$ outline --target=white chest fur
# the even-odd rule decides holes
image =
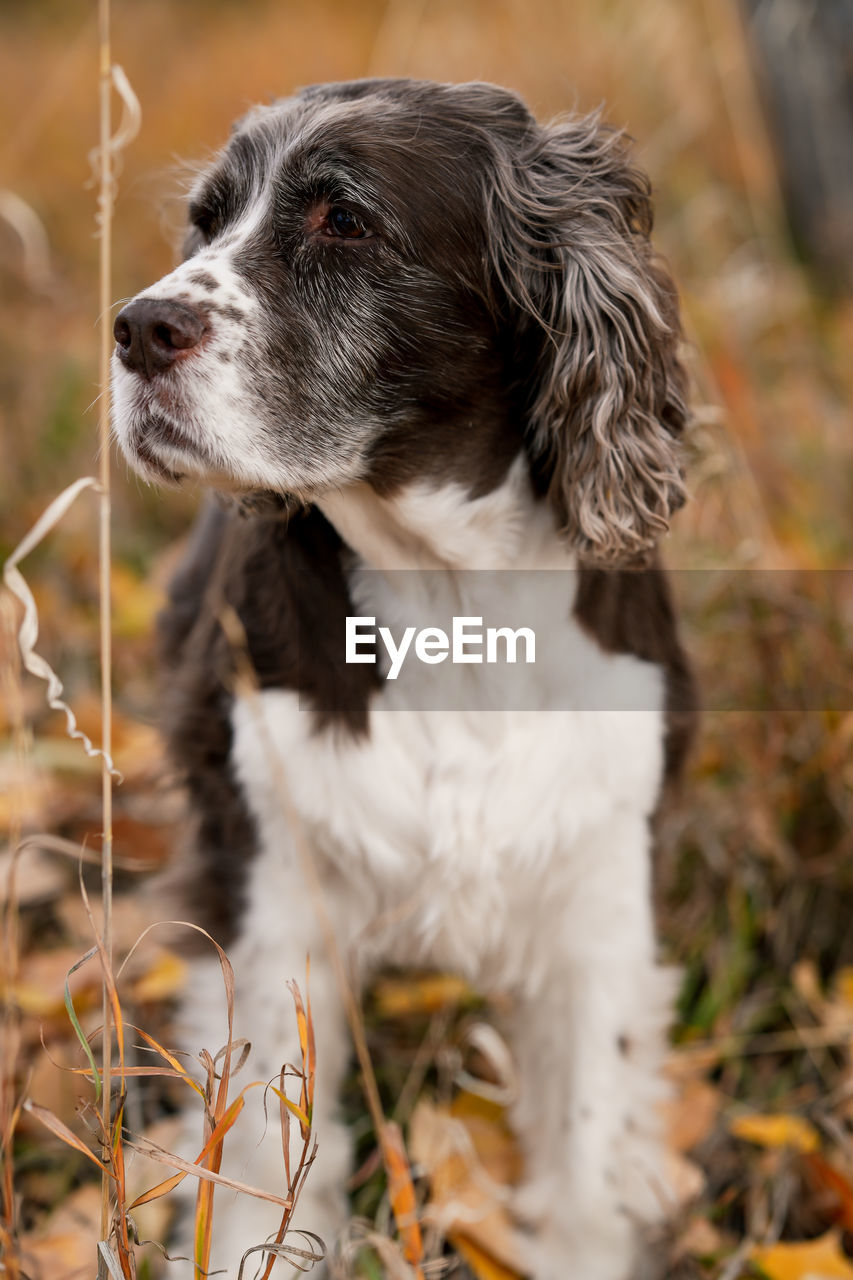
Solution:
[[[520,973],[535,980],[536,935],[554,902],[562,913],[575,881],[585,876],[586,838],[629,815],[645,821],[657,802],[662,764],[662,684],[660,670],[629,657],[603,655],[568,616],[563,619],[565,659],[576,657],[587,688],[592,672],[610,688],[623,684],[642,689],[641,710],[546,710],[450,710],[398,710],[398,687],[387,684],[373,702],[367,736],[356,739],[344,732],[315,731],[312,713],[293,692],[269,691],[234,705],[234,766],[259,830],[259,855],[252,877],[263,900],[276,862],[293,857],[281,792],[281,777],[315,855],[347,884],[356,931],[378,924],[370,943],[390,962],[422,963],[461,969],[477,981],[517,983]],[[609,858],[614,885],[628,875],[642,896],[646,891],[646,844],[614,849]],[[535,666],[524,678],[545,693],[554,674]],[[466,680],[489,679],[485,668],[468,668]]]
[[[288,861],[289,842],[280,794],[282,777],[311,847],[347,889],[356,932],[371,928],[371,945],[385,960],[450,966],[483,980],[517,982],[519,973],[535,974],[536,930],[554,902],[562,913],[594,844],[589,837],[629,815],[644,826],[656,803],[661,781],[664,695],[661,669],[627,655],[605,654],[572,615],[577,579],[571,555],[557,536],[548,512],[533,500],[521,459],[498,490],[473,501],[451,486],[436,491],[416,486],[393,500],[380,500],[363,485],[327,499],[328,512],[357,556],[350,582],[356,610],[390,625],[446,623],[452,614],[485,615],[504,623],[501,608],[511,602],[514,621],[531,623],[537,634],[536,662],[525,667],[444,666],[438,693],[417,683],[437,670],[408,671],[409,680],[386,681],[371,703],[368,733],[358,739],[342,730],[315,731],[312,713],[295,692],[271,690],[234,708],[234,767],[258,827],[260,850],[253,877],[259,901],[275,861]],[[647,840],[616,850],[608,858],[614,883],[624,877],[646,896]],[[514,681],[509,697],[501,682]]]

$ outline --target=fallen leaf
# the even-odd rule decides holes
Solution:
[[[759,1247],[753,1250],[750,1257],[771,1280],[853,1280],[853,1265],[841,1249],[839,1232],[834,1230],[821,1237],[810,1241],[793,1243],[781,1243],[763,1248]]]
[[[54,1213],[21,1240],[21,1254],[35,1280],[80,1280],[93,1274],[96,1245],[100,1235],[101,1196],[99,1187],[94,1184],[86,1184],[71,1193]]]
[[[127,566],[114,562],[111,567],[112,622],[115,635],[125,639],[151,634],[158,613],[165,603],[165,595],[153,587],[148,581],[138,578]]]
[[[375,984],[373,992],[379,1017],[390,1019],[433,1014],[473,1000],[473,991],[467,982],[455,975],[443,974],[428,974],[409,978],[383,978]]]
[[[158,951],[148,969],[134,981],[131,987],[131,995],[136,1001],[147,1002],[168,999],[178,994],[183,988],[186,980],[187,970],[187,963],[175,952],[163,948]]]
[[[52,950],[32,953],[24,957],[21,963],[18,980],[7,994],[24,1014],[38,1018],[65,1018],[64,994],[66,978],[70,969],[81,958],[79,950],[73,947],[62,947]],[[68,981],[75,1005],[79,1010],[91,1007],[101,998],[101,970],[94,960],[84,968],[76,971]]]
[[[57,897],[69,883],[69,867],[59,859],[36,848],[25,848],[19,855],[15,872],[15,897],[19,907],[28,907]],[[0,856],[0,904],[5,905],[8,891],[11,854],[5,853]],[[0,813],[0,828],[4,825]]]
[[[34,1280],[80,1280],[91,1276],[97,1237],[87,1239],[77,1230],[62,1233],[57,1231],[38,1240],[25,1237],[20,1243],[20,1259],[26,1268],[26,1274],[32,1276]]]
[[[520,1280],[518,1271],[508,1268],[488,1254],[472,1241],[464,1236],[451,1234],[449,1238],[450,1243],[468,1265],[478,1280]]]
[[[507,1122],[504,1109],[490,1100],[462,1090],[454,1098],[449,1112],[463,1122],[470,1135],[478,1161],[490,1178],[504,1186],[515,1185],[520,1179],[524,1169],[520,1150]]]
[[[18,760],[9,754],[0,759],[0,831],[7,833],[16,828],[30,829],[46,824],[52,790],[52,782],[47,773],[33,764]],[[5,874],[3,891],[5,895]]]
[[[819,1155],[812,1153],[804,1157],[806,1166],[814,1183],[822,1190],[830,1193],[837,1206],[831,1217],[842,1225],[847,1231],[853,1231],[853,1187],[846,1176]]]
[[[755,1114],[736,1116],[729,1121],[729,1129],[733,1136],[766,1148],[790,1147],[804,1153],[816,1151],[820,1144],[819,1135],[813,1126],[802,1117],[781,1113],[759,1115]]]
[[[853,966],[844,966],[836,973],[833,985],[835,993],[840,1000],[841,1000],[853,1010]]]
[[[412,1116],[409,1145],[412,1158],[425,1170],[430,1182],[431,1196],[425,1210],[425,1219],[434,1223],[459,1248],[463,1238],[476,1256],[485,1255],[493,1269],[476,1271],[481,1280],[493,1280],[505,1276],[515,1277],[524,1273],[524,1261],[518,1237],[505,1204],[507,1186],[502,1177],[516,1174],[520,1160],[499,1108],[481,1099],[466,1099],[464,1094],[457,1104],[460,1115],[422,1099]],[[490,1118],[485,1108],[497,1113]]]
[[[674,1098],[667,1102],[664,1109],[667,1146],[673,1151],[684,1153],[699,1145],[714,1130],[722,1102],[719,1091],[703,1079],[687,1078]]]
[[[677,1206],[682,1207],[698,1197],[705,1188],[705,1174],[699,1165],[676,1151],[666,1151],[666,1162],[667,1184]]]

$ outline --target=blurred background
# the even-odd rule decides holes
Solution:
[[[687,1110],[707,1119],[673,1143],[702,1169],[680,1252],[703,1274],[718,1274],[736,1245],[768,1233],[799,1240],[853,1227],[848,1135],[853,1119],[853,749],[851,690],[826,705],[820,678],[849,676],[853,486],[853,4],[848,0],[436,0],[113,0],[113,52],[142,104],[142,132],[122,156],[115,220],[114,296],[125,299],[175,265],[188,166],[213,154],[244,109],[313,82],[380,74],[497,82],[519,90],[539,116],[596,109],[632,135],[656,191],[656,243],[679,283],[696,415],[689,443],[691,498],[665,550],[687,613],[687,635],[707,691],[724,675],[737,710],[707,713],[681,809],[666,822],[658,878],[664,947],[685,970],[675,1037]],[[5,0],[0,9],[0,558],[4,558],[58,490],[95,467],[97,372],[97,245],[89,154],[98,139],[95,0]],[[139,867],[160,868],[173,841],[173,812],[152,727],[158,713],[150,637],[164,582],[199,496],[146,489],[116,460],[114,503],[117,750],[128,781],[117,797],[116,851]],[[0,759],[0,824],[8,834],[47,829],[97,846],[98,775],[43,707],[41,690],[17,677],[7,627],[1,728],[13,734]],[[26,567],[41,613],[43,650],[62,673],[83,725],[97,732],[96,513],[85,497]],[[21,891],[22,986],[60,1058],[64,1039],[61,986],[69,955],[78,955],[79,912],[72,902],[74,873],[45,860]],[[30,1137],[19,1163],[27,1226],[35,1228],[81,1178],[80,1169]],[[730,1122],[743,1106],[800,1117],[812,1125],[816,1141],[746,1141]],[[68,1114],[75,1092],[37,1061],[38,1033],[24,1030],[24,1054],[57,1111]],[[163,981],[137,998],[166,1005],[181,977],[158,952]],[[781,651],[797,668],[796,695],[778,709]],[[389,1035],[373,1028],[377,1055],[394,1071]],[[741,573],[735,592],[699,569]],[[131,892],[121,906],[129,935],[138,920]]]

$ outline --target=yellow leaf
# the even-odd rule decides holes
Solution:
[[[755,1248],[750,1257],[771,1280],[853,1280],[853,1265],[842,1252],[838,1231],[833,1230],[821,1237],[810,1241],[794,1243],[782,1243],[765,1248]]]
[[[405,978],[383,978],[375,984],[373,991],[379,1017],[392,1019],[404,1017],[429,1015],[470,1002],[474,998],[470,985],[457,976],[444,974],[426,974],[419,977]]]
[[[163,947],[152,964],[133,984],[132,993],[134,998],[139,1001],[154,1001],[166,999],[179,993],[184,985],[187,969],[185,961],[175,953]]]
[[[111,566],[111,585],[114,633],[121,638],[127,639],[150,634],[157,614],[165,603],[164,596],[146,581],[138,578],[125,566],[115,563]]]
[[[477,1159],[484,1170],[495,1182],[507,1186],[517,1183],[522,1176],[523,1164],[520,1149],[507,1121],[504,1109],[493,1101],[479,1097],[467,1091],[462,1091],[454,1097],[449,1110],[453,1117],[462,1121],[470,1136]]]
[[[766,1148],[790,1147],[804,1153],[816,1151],[820,1144],[819,1135],[813,1126],[802,1117],[782,1113],[761,1115],[741,1115],[730,1120],[729,1129],[734,1136]]]
[[[843,966],[837,973],[835,977],[834,986],[837,994],[843,1002],[853,1008],[853,967],[849,966]]]
[[[295,1116],[305,1131],[310,1131],[310,1124],[307,1114],[295,1103],[288,1098],[285,1093],[274,1086],[270,1084],[269,1088],[279,1099],[289,1112]]]

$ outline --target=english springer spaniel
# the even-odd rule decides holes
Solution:
[[[197,824],[196,914],[228,948],[237,976],[237,1029],[254,1043],[254,1076],[270,1078],[299,1055],[287,979],[303,977],[309,951],[317,1049],[315,1128],[320,1146],[295,1222],[331,1241],[344,1225],[351,1142],[336,1113],[336,1093],[349,1058],[343,1005],[282,802],[281,777],[310,844],[340,948],[362,978],[381,964],[451,970],[510,1001],[508,1031],[520,1081],[511,1119],[527,1150],[518,1203],[533,1280],[625,1280],[634,1265],[640,1226],[660,1220],[670,1202],[659,1121],[660,1065],[674,982],[657,960],[650,887],[653,819],[681,765],[691,728],[691,684],[655,548],[685,496],[677,450],[686,415],[675,287],[650,248],[650,186],[632,165],[623,139],[592,116],[539,125],[517,95],[494,86],[377,79],[315,87],[249,113],[191,192],[185,261],[123,308],[115,323],[115,431],[131,464],[149,481],[197,480],[231,496],[205,509],[164,619],[171,754],[185,777]],[[501,671],[477,663],[477,637],[449,692],[403,692],[375,636],[380,626],[397,656],[408,624],[477,621],[530,602],[541,650],[501,703]],[[276,1227],[276,1208],[218,1192],[213,1265],[235,1278],[242,1253]],[[185,1010],[187,1046],[216,1048],[223,1040],[224,1006],[217,961],[197,961]],[[238,1126],[225,1169],[274,1190],[282,1187],[280,1136]],[[239,616],[260,694],[235,692],[233,647],[222,624],[225,604]],[[450,656],[440,628],[425,626],[416,640],[421,665]]]

